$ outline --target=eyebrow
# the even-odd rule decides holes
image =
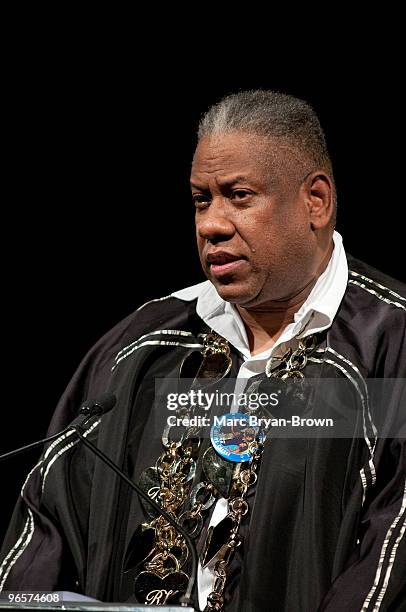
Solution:
[[[245,182],[253,183],[252,179],[244,175],[237,175],[239,176],[231,177],[228,179],[218,181],[218,184],[223,187],[224,186],[225,187],[230,186],[236,183],[240,182],[244,183]],[[192,187],[198,189],[203,189],[202,187],[192,181],[190,181],[191,188]]]

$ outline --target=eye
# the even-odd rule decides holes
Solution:
[[[244,189],[234,189],[232,193],[232,198],[238,200],[243,200],[252,195],[253,194],[249,191]]]
[[[197,209],[200,209],[205,207],[210,204],[210,199],[207,195],[201,194],[192,194],[192,199],[194,204]]]

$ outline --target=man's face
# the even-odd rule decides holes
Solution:
[[[195,152],[191,175],[192,196],[196,207],[196,231],[199,254],[203,270],[222,298],[245,307],[260,305],[272,300],[283,300],[295,295],[308,284],[316,273],[316,254],[317,242],[311,227],[305,189],[303,185],[303,166],[290,157],[263,137],[239,132],[233,132],[225,135],[208,137],[201,140]]]

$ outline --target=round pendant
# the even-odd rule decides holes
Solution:
[[[217,418],[212,428],[210,436],[212,444],[217,453],[226,460],[238,463],[246,462],[252,460],[252,451],[256,446],[256,442],[263,442],[265,435],[261,432],[259,427],[250,425],[250,416],[244,413],[229,413]]]

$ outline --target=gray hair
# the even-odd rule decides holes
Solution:
[[[204,114],[199,123],[198,136],[199,141],[205,137],[235,131],[241,131],[279,140],[297,150],[301,158],[305,160],[312,165],[314,169],[320,168],[327,172],[334,184],[334,180],[331,160],[328,151],[324,133],[317,116],[312,107],[306,102],[290,95],[268,90],[250,90],[228,95],[214,105]],[[336,199],[334,186],[334,204]]]

